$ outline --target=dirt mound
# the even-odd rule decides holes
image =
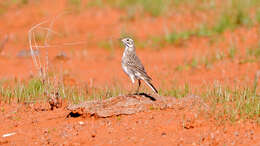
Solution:
[[[180,99],[177,99],[173,97],[152,96],[142,93],[144,94],[134,95],[129,95],[113,97],[102,101],[89,101],[82,103],[68,106],[67,109],[71,111],[70,115],[76,115],[103,117],[108,117],[122,115],[126,115],[133,114],[138,112],[145,111],[153,109],[168,109],[166,108],[174,109],[178,109],[191,108],[197,105],[202,105],[206,106],[199,97],[195,96],[191,96]]]

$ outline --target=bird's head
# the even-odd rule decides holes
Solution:
[[[129,38],[131,37],[127,37],[122,39],[121,40],[126,47],[133,48],[134,47],[134,43],[133,39]]]

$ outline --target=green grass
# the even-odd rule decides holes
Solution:
[[[72,6],[79,7],[81,4],[81,0],[67,0],[69,5],[74,5]]]
[[[67,10],[74,13],[78,13],[82,10],[83,6],[82,2],[83,4],[83,1],[81,0],[67,0],[67,6],[68,6]]]
[[[180,42],[188,39],[193,35],[193,32],[191,31],[185,31],[177,33],[176,31],[171,31],[173,32],[167,33],[165,35],[165,42],[167,43],[180,44]]]
[[[177,33],[174,29],[170,32],[165,34],[163,42],[165,42],[171,44],[179,44],[183,41],[190,39],[192,37],[210,37],[214,35],[218,35],[222,33],[227,30],[233,30],[238,27],[241,26],[249,26],[252,24],[252,20],[251,19],[248,15],[247,13],[240,11],[233,14],[229,14],[229,12],[223,12],[217,20],[215,24],[211,27],[204,24],[199,25],[199,27],[195,29],[191,30],[186,30],[178,32]]]
[[[260,57],[260,47],[258,47],[256,48],[248,49],[247,51],[248,55],[256,58],[257,59],[259,59]]]
[[[161,90],[160,88],[159,93],[159,94],[165,96],[170,96],[178,98],[182,98],[187,96],[187,95],[191,94],[191,90],[189,84],[186,84],[182,87],[174,86],[169,89],[165,90]]]
[[[257,82],[259,75],[255,77],[254,82],[252,86],[244,87],[225,86],[218,84],[209,85],[198,90],[192,90],[192,87],[186,84],[182,87],[175,85],[170,88],[166,89],[161,88],[159,91],[160,95],[166,96],[170,96],[178,98],[182,98],[191,95],[197,95],[201,97],[209,105],[210,109],[210,113],[216,120],[223,121],[227,121],[232,123],[241,120],[251,119],[256,121],[260,121],[259,117],[260,113],[260,97]],[[40,101],[47,101],[49,93],[58,92],[63,99],[66,99],[70,102],[75,103],[79,103],[83,101],[97,99],[104,99],[119,95],[126,94],[126,90],[123,89],[120,85],[116,85],[113,87],[98,88],[85,86],[66,86],[61,84],[54,88],[53,85],[42,82],[42,80],[38,79],[32,79],[27,82],[18,81],[2,80],[0,83],[0,97],[1,101],[8,103],[15,102],[21,103],[28,102],[32,103]]]
[[[21,102],[32,101],[35,99],[39,98],[40,95],[44,93],[44,90],[41,81],[37,79],[33,80],[31,80],[25,85],[21,83],[17,82],[14,83],[17,84],[13,87],[10,86],[6,87],[2,87],[1,85],[1,92],[0,92],[1,97],[3,97],[5,101],[7,101],[10,103],[14,98],[17,102]]]
[[[192,69],[195,69],[199,67],[207,67],[205,68],[210,69],[213,64],[223,60],[225,59],[229,59],[233,60],[235,58],[236,52],[236,48],[231,48],[226,56],[223,51],[217,51],[212,54],[207,55],[198,57],[194,57],[189,60],[184,62],[182,65],[178,65],[175,69],[176,71],[180,71]]]
[[[259,23],[260,23],[260,9],[259,7],[256,11],[256,22]]]
[[[217,120],[225,120],[233,122],[237,121],[241,119],[254,119],[259,120],[260,110],[260,95],[257,95],[255,91],[256,87],[256,86],[252,88],[247,87],[245,88],[241,88],[237,87],[237,88],[226,87],[219,85],[215,84],[213,88],[208,89],[208,91],[203,94],[202,95],[205,101],[209,102],[211,106],[211,111],[214,115]]]
[[[161,15],[165,12],[167,11],[171,1],[169,0],[157,0],[153,1],[147,0],[105,0],[93,0],[89,2],[88,2],[87,6],[98,6],[100,7],[105,5],[108,6],[121,9],[126,11],[128,16],[128,17],[132,17],[139,13],[140,14],[148,14],[154,17],[160,16]]]
[[[255,47],[249,48],[246,49],[246,57],[242,59],[241,58],[239,62],[240,64],[249,63],[256,62],[260,61],[260,45],[259,47]]]
[[[260,117],[259,119],[260,111],[260,97],[259,90],[257,84],[259,77],[255,77],[253,87],[237,87],[225,86],[216,83],[212,85],[207,85],[207,86],[195,91],[187,84],[182,87],[175,86],[169,89],[165,90],[160,90],[159,94],[167,96],[171,96],[179,98],[185,97],[189,95],[197,95],[201,97],[209,106],[210,113],[217,121],[222,122],[229,122],[233,123],[237,121],[242,120],[252,119],[260,124]]]
[[[239,54],[238,50],[235,45],[231,45],[231,47],[226,50],[228,51],[216,51],[211,54],[208,54],[204,56],[194,57],[188,60],[181,64],[176,67],[175,68],[176,71],[182,71],[199,68],[200,67],[206,67],[207,69],[211,69],[212,65],[215,63],[217,63],[223,60],[229,61],[233,61],[238,54]],[[251,49],[247,48],[246,52],[246,56],[239,58],[239,64],[250,63],[254,63],[260,61],[260,47],[252,47]]]
[[[232,46],[228,51],[228,57],[232,59],[233,60],[234,59],[237,52],[237,48],[234,46]]]
[[[193,57],[192,59],[188,61],[181,65],[179,65],[174,69],[177,71],[183,71],[191,69],[195,69],[199,67],[201,64],[201,60],[196,57]]]
[[[104,4],[103,0],[92,0],[87,3],[87,7],[103,7],[104,5]]]
[[[172,4],[175,6],[179,6],[184,3],[185,3],[185,4],[189,2],[190,4],[190,2],[194,2],[194,0],[172,0]]]
[[[11,4],[9,1],[1,1],[0,4],[0,15],[2,15],[6,13]]]
[[[193,93],[191,89],[187,83],[183,88],[178,87],[174,87],[170,89],[164,91],[160,91],[160,94],[167,96],[171,96],[175,97],[180,98],[190,95],[197,95],[203,98],[203,100],[209,105],[210,109],[210,114],[218,121],[222,123],[225,122],[229,122],[233,123],[240,120],[244,120],[251,119],[259,123],[260,121],[259,117],[260,113],[260,97],[259,92],[257,95],[257,78],[255,78],[254,85],[252,88],[248,87],[236,87],[236,88],[228,86],[224,86],[219,84],[215,84],[212,86],[208,85],[206,90],[200,90],[200,92]]]
[[[227,10],[223,11],[221,15],[214,27],[212,28],[212,32],[215,33],[219,34],[224,32],[224,31],[228,29],[233,30],[238,27],[241,26],[250,26],[252,23],[252,21],[249,15],[249,12],[247,11],[243,11],[239,9],[233,9],[233,11]]]
[[[158,39],[159,38],[164,38],[159,41],[157,41],[159,45],[160,44],[164,44],[166,43],[171,44],[175,44],[179,45],[184,41],[188,40],[192,37],[210,37],[221,34],[227,30],[231,30],[232,31],[238,27],[249,27],[258,22],[259,24],[260,20],[260,9],[258,8],[255,13],[255,16],[251,15],[251,9],[255,7],[256,5],[260,5],[260,1],[234,0],[229,0],[222,4],[224,5],[219,9],[217,9],[214,11],[216,14],[216,19],[213,25],[211,26],[205,22],[204,22],[194,29],[190,29],[186,30],[178,31],[174,29],[169,31],[170,32],[166,32],[164,36],[157,36]],[[196,3],[190,3],[192,4],[197,6]],[[151,38],[155,38],[156,36],[151,36]],[[180,1],[176,0],[177,4]],[[211,4],[212,1],[207,2]]]
[[[66,99],[74,103],[78,103],[83,101],[95,99],[100,99],[107,98],[124,93],[124,90],[120,88],[122,87],[110,88],[99,88],[84,86],[86,87],[74,86],[67,86],[63,84],[60,84],[56,87],[53,86],[52,83],[46,83],[39,79],[35,78],[28,81],[29,82],[17,81],[12,81],[8,80],[0,82],[0,99],[5,102],[8,103],[15,102],[13,101],[20,103],[27,102],[31,102],[46,101],[50,95],[51,94],[55,92],[58,92],[60,96],[64,99]]]
[[[110,0],[106,1],[102,0],[93,0],[88,3],[88,6],[96,6],[100,7],[107,6],[114,8],[118,8],[124,10],[127,15],[123,15],[124,19],[134,20],[136,15],[145,14],[149,14],[155,17],[159,16],[163,16],[168,17],[164,15],[174,9],[172,8],[181,7],[185,5],[191,6],[189,10],[191,12],[198,9],[206,12],[213,9],[213,11],[215,14],[215,19],[213,24],[208,24],[207,20],[203,21],[197,28],[191,29],[181,30],[181,31],[169,28],[170,31],[165,33],[163,36],[151,36],[146,40],[141,41],[136,43],[138,47],[145,48],[151,48],[155,50],[159,50],[168,44],[182,45],[184,41],[188,40],[192,37],[219,37],[219,35],[228,30],[232,31],[239,27],[250,27],[260,22],[260,10],[258,6],[260,6],[260,1],[254,0],[228,0],[222,3],[221,6],[216,6],[215,0],[212,0],[200,2],[193,0],[187,1],[189,0],[158,0],[154,1],[142,0]],[[230,57],[232,58],[232,53]],[[176,9],[173,10],[177,11]],[[152,41],[152,43],[149,42]]]
[[[160,15],[167,10],[168,6],[170,1],[168,0],[158,0],[154,1],[144,0],[117,0],[115,4],[118,8],[124,9],[128,11],[133,11],[130,13],[137,13],[139,10],[142,13],[147,13],[151,15],[151,16],[155,16],[155,17]]]
[[[9,8],[13,6],[17,7],[21,7],[26,5],[29,4],[29,0],[3,0],[5,1],[0,1],[0,15],[5,14],[8,10]]]

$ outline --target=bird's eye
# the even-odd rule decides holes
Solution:
[[[129,39],[126,40],[129,41]]]

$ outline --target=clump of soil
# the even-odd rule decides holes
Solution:
[[[51,110],[53,110],[55,108],[61,108],[62,106],[62,100],[58,92],[56,93],[54,94],[56,95],[51,95],[49,98],[49,102],[48,100],[50,107],[51,105]]]
[[[102,118],[121,115],[128,115],[143,111],[145,111],[153,109],[178,109],[191,108],[197,105],[204,105],[204,106],[206,110],[206,106],[200,98],[196,96],[191,96],[180,99],[178,99],[171,97],[154,96],[153,98],[152,96],[142,93],[144,94],[134,95],[130,95],[113,97],[102,101],[89,101],[78,104],[70,105],[66,108],[71,111],[71,114],[76,115],[91,116],[102,117]]]

